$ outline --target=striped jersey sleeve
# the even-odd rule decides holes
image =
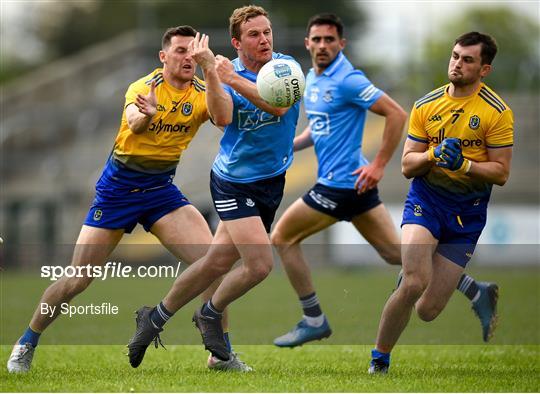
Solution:
[[[495,92],[485,85],[483,85],[477,95],[494,110],[494,116],[490,126],[485,135],[487,148],[501,148],[513,146],[513,130],[514,118],[512,110],[509,107]]]
[[[342,85],[342,92],[345,97],[347,102],[351,103],[364,109],[368,109],[383,95],[383,91],[374,86],[368,78],[359,70],[354,70],[344,78]]]

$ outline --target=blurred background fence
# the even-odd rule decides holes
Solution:
[[[94,186],[114,142],[128,85],[160,65],[157,55],[163,30],[170,25],[189,24],[210,35],[213,51],[234,58],[227,29],[227,15],[244,2],[228,1],[129,2],[96,0],[83,2],[2,2],[2,35],[0,81],[0,233],[5,242],[2,248],[2,266],[21,267],[47,261],[68,265],[70,255],[62,245],[73,244],[93,197]],[[511,247],[480,249],[474,260],[481,264],[538,264],[540,239],[539,166],[540,97],[539,92],[540,47],[538,2],[458,3],[460,7],[451,7],[446,3],[385,3],[344,1],[310,2],[258,1],[270,11],[274,27],[274,50],[296,56],[306,73],[311,64],[303,43],[307,18],[317,12],[336,12],[345,20],[348,43],[345,53],[378,86],[386,91],[408,111],[417,98],[446,82],[446,68],[454,37],[465,31],[478,30],[490,33],[499,41],[500,51],[495,61],[495,72],[485,81],[504,98],[515,113],[515,148],[510,181],[502,188],[494,187],[488,223],[481,242]],[[208,185],[210,168],[218,148],[221,132],[209,123],[203,126],[183,157],[175,181],[213,226],[217,219],[211,203]],[[365,243],[346,222],[308,239],[308,243],[321,245],[324,262],[332,264],[371,264],[380,262],[375,253],[357,253],[352,245]],[[278,215],[316,181],[316,161],[313,151],[299,152],[287,176],[286,193]],[[401,145],[391,162],[379,187],[383,201],[389,206],[397,226],[409,183],[400,173]],[[381,117],[369,115],[363,145],[367,157],[372,158],[379,147],[383,124]],[[122,242],[130,244],[155,244],[153,237],[139,229]],[[163,258],[164,249],[151,248],[159,252],[139,256],[154,263]],[[303,113],[299,120],[298,133],[307,124]]]

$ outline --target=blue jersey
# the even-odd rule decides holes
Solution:
[[[294,104],[283,117],[275,116],[260,109],[227,85],[223,85],[225,89],[231,96],[233,101],[233,115],[232,122],[225,128],[224,135],[221,140],[219,152],[214,162],[212,169],[218,176],[230,182],[247,183],[276,176],[284,172],[291,165],[293,157],[293,141],[299,114],[300,102]],[[246,69],[237,57],[233,62],[236,72],[243,77],[255,83],[258,75]],[[277,53],[273,53],[273,59],[287,59],[294,60],[292,57]]]
[[[357,177],[350,174],[359,167],[368,163],[361,150],[363,134],[367,110],[380,98],[383,92],[374,86],[360,70],[356,70],[341,51],[331,64],[320,75],[316,75],[312,68],[307,76],[304,97],[304,104],[319,165],[317,182],[330,187],[349,189],[353,189]]]

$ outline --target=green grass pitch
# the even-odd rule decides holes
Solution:
[[[28,375],[9,375],[3,365],[0,369],[0,387],[2,392],[98,391],[123,392],[165,391],[170,392],[494,392],[539,392],[540,327],[539,316],[540,295],[538,269],[477,269],[471,272],[476,278],[496,281],[502,287],[499,308],[501,323],[491,344],[481,343],[479,323],[470,310],[469,301],[457,292],[441,316],[433,322],[425,323],[414,317],[393,353],[390,375],[374,377],[367,375],[369,356],[382,307],[394,284],[396,270],[387,269],[325,270],[315,272],[315,280],[322,305],[330,320],[334,333],[329,340],[295,349],[279,349],[270,345],[272,339],[288,330],[301,317],[298,303],[282,272],[276,272],[231,308],[231,334],[235,348],[256,371],[248,374],[234,374],[209,371],[204,367],[207,355],[200,344],[200,337],[190,321],[191,314],[200,302],[195,301],[177,314],[166,326],[162,338],[168,350],[150,348],[142,365],[137,369],[131,369],[125,355],[125,346],[134,329],[133,311],[142,304],[155,304],[169,287],[171,280],[114,280],[95,283],[74,302],[78,305],[108,301],[118,305],[121,313],[116,317],[61,318],[46,332],[36,353],[32,370]],[[0,356],[4,366],[12,343],[25,327],[40,294],[49,282],[36,276],[4,272],[1,277]],[[25,294],[24,299],[13,294]]]

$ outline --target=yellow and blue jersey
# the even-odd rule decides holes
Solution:
[[[148,75],[131,84],[126,92],[124,110],[119,130],[115,142],[112,155],[115,159],[130,169],[149,174],[156,174],[168,172],[175,169],[180,159],[182,153],[187,147],[202,124],[209,119],[206,101],[205,83],[195,76],[187,89],[180,90],[168,84],[163,77],[162,69],[158,68]],[[157,114],[153,118],[147,130],[139,134],[135,134],[130,130],[127,122],[125,110],[128,105],[135,103],[138,94],[148,95],[152,81],[156,83]]]
[[[408,137],[415,141],[426,143],[429,147],[438,145],[446,138],[452,137],[460,139],[464,157],[475,162],[484,162],[488,160],[488,149],[504,148],[513,146],[513,113],[506,103],[492,90],[482,82],[478,89],[469,97],[453,97],[448,94],[449,85],[443,86],[429,93],[415,102],[409,122]],[[423,185],[447,201],[461,202],[475,200],[488,202],[491,191],[492,185],[464,174],[460,174],[434,165],[429,172],[414,182],[413,187],[420,180]]]

